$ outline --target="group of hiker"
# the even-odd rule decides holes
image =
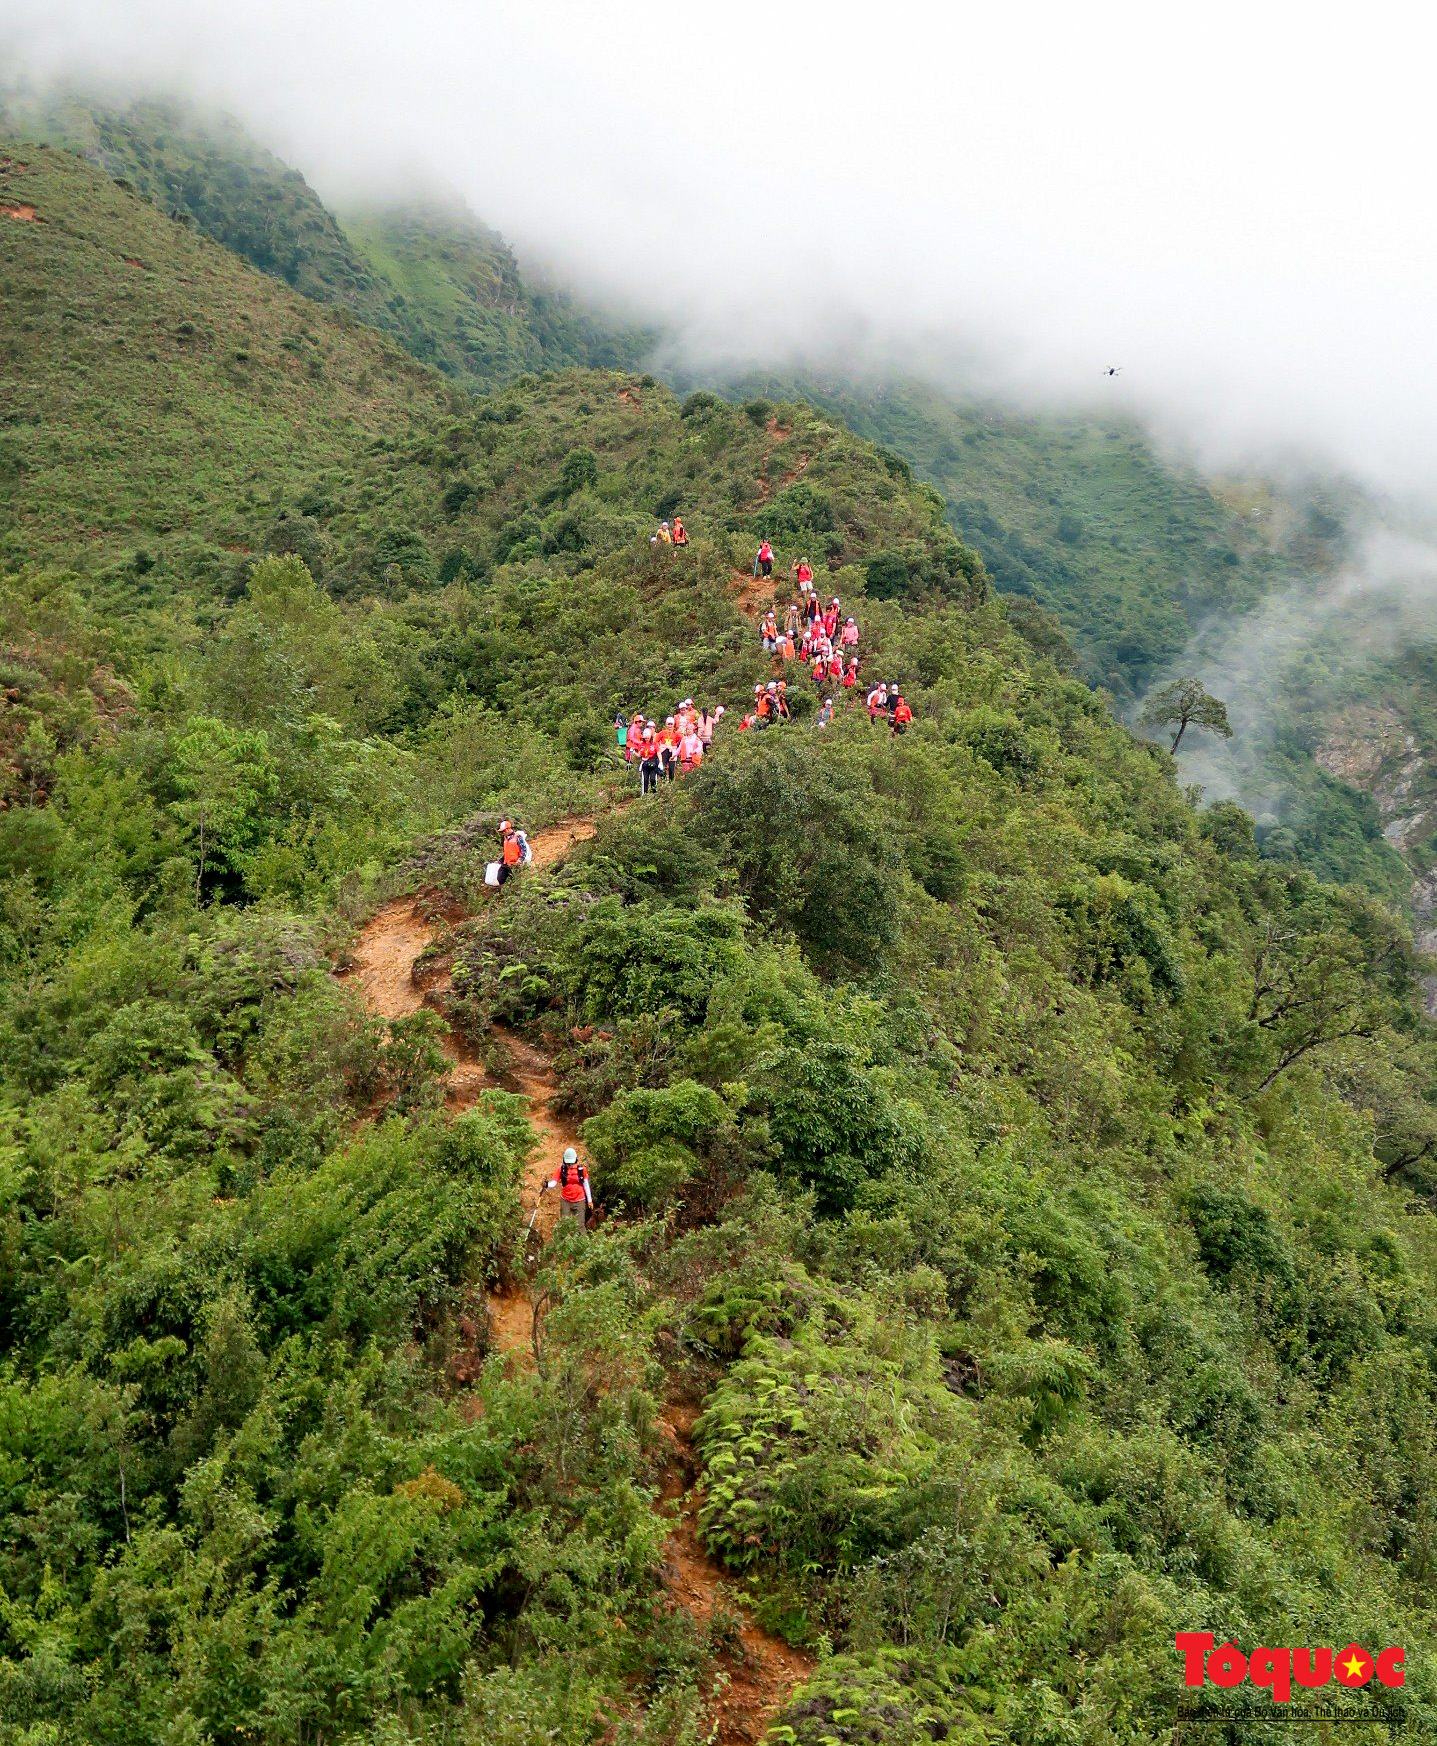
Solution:
[[[835,687],[854,693],[860,686],[859,626],[853,614],[844,614],[839,596],[823,604],[814,585],[814,570],[807,557],[796,560],[789,571],[799,593],[780,616],[777,606],[767,609],[759,620],[759,640],[765,652],[779,662],[802,661],[819,688]],[[903,734],[914,716],[896,684],[882,682],[871,687],[863,698],[871,722],[885,721],[894,734]],[[790,717],[786,681],[781,679],[755,687],[754,711],[739,724],[742,728],[761,727]],[[754,563],[754,576],[770,576],[773,564],[772,545],[766,539],[761,542]],[[816,723],[821,728],[833,720],[834,696],[824,695]]]
[[[615,715],[614,727],[618,748],[626,763],[638,766],[641,794],[655,792],[660,782],[697,768],[710,747],[718,725],[726,713],[724,706],[699,709],[692,698],[686,698],[661,722],[646,718],[637,711],[628,719],[621,712]]]
[[[675,516],[671,521],[667,519],[661,520],[655,534],[651,536],[650,543],[654,545],[661,544],[682,548],[689,544],[689,535],[681,517]]]
[[[823,606],[812,592],[803,601],[790,603],[780,624],[777,608],[766,610],[759,623],[759,638],[764,651],[772,657],[784,661],[802,660],[816,684],[833,683],[852,689],[858,682],[859,656],[857,652],[860,632],[856,619],[851,615],[844,616],[837,596]]]

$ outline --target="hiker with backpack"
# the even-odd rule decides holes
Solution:
[[[526,834],[514,826],[511,820],[505,818],[500,823],[501,850],[496,882],[502,886],[519,866],[529,863],[532,859],[532,852]]]
[[[579,1160],[577,1152],[572,1146],[564,1150],[561,1162],[555,1173],[541,1188],[540,1194],[557,1187],[561,1198],[561,1217],[573,1219],[581,1233],[587,1229],[587,1214],[592,1211],[593,1199],[587,1167]]]
[[[661,769],[660,753],[657,738],[651,725],[645,725],[638,751],[641,796],[657,791]]]
[[[772,578],[774,563],[773,549],[768,539],[762,538],[755,557],[754,577],[768,580]]]
[[[686,547],[689,542],[689,535],[681,517],[675,516],[672,526],[671,538],[674,546],[680,548]]]
[[[674,716],[668,716],[657,737],[661,776],[671,781],[677,771],[679,735]]]

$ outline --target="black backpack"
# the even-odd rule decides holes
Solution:
[[[570,1175],[572,1171],[577,1180],[582,1181],[582,1175],[583,1167],[581,1163],[574,1163],[562,1162],[559,1174],[559,1183],[561,1187],[567,1187],[571,1179]]]

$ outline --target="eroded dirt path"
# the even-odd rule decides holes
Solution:
[[[448,971],[424,975],[418,962],[446,924],[423,894],[410,894],[383,905],[359,932],[350,972],[371,1012],[387,1020],[403,1019],[426,1007],[428,994],[447,991]],[[701,1545],[697,1518],[702,1499],[694,1483],[701,1467],[691,1439],[696,1410],[674,1406],[665,1411],[660,1428],[669,1450],[663,1464],[661,1498],[672,1524],[665,1546],[665,1583],[674,1600],[704,1624],[726,1605],[729,1578]],[[737,1644],[719,1659],[725,1682],[711,1716],[717,1746],[756,1746],[794,1691],[813,1671],[813,1660],[757,1626],[742,1608],[729,1606],[737,1622]],[[490,1035],[508,1059],[504,1080],[525,1098],[538,1145],[520,1190],[525,1219],[538,1207],[536,1226],[547,1240],[559,1215],[556,1197],[540,1200],[540,1191],[565,1146],[579,1144],[574,1121],[553,1108],[558,1086],[550,1057],[500,1025]],[[522,1290],[488,1294],[490,1345],[521,1365],[532,1362],[533,1309]],[[471,1107],[486,1086],[498,1083],[469,1048],[447,1030],[440,1042],[451,1064],[446,1081],[446,1107],[457,1114]],[[574,818],[531,836],[534,867],[559,863],[575,844],[594,836],[594,818]]]
[[[715,1705],[712,1718],[720,1746],[748,1746],[763,1739],[768,1728],[794,1692],[813,1672],[814,1660],[758,1626],[743,1608],[734,1608],[738,1623],[738,1649],[721,1657],[727,1682]],[[727,1585],[723,1571],[705,1551],[698,1533],[698,1515],[703,1499],[695,1483],[701,1466],[691,1438],[697,1410],[674,1405],[665,1411],[660,1426],[671,1451],[665,1466],[662,1499],[677,1515],[665,1546],[669,1592],[696,1618],[707,1622],[725,1598]]]

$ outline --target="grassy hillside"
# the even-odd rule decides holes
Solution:
[[[906,551],[918,534],[934,539],[938,500],[899,495],[890,468],[830,420],[803,406],[740,410],[703,395],[681,409],[653,380],[571,372],[475,402],[368,329],[255,274],[221,248],[177,226],[67,153],[19,145],[3,148],[0,200],[35,208],[36,221],[7,221],[0,233],[0,290],[15,316],[1,341],[8,416],[3,452],[12,508],[3,546],[10,560],[61,563],[151,592],[167,582],[230,584],[255,551],[299,552],[337,593],[487,575],[496,563],[561,554],[576,560],[617,536],[644,546],[657,518],[699,501],[697,530],[734,540],[734,563],[746,563],[758,528],[797,542],[834,569],[852,560],[859,535],[884,561],[889,589],[923,581],[924,564]]]
[[[348,308],[373,326],[393,327],[387,291],[370,272],[335,219],[300,172],[283,163],[230,118],[217,115],[203,120],[177,101],[138,100],[121,105],[78,96],[54,95],[41,100],[0,93],[0,131],[61,146],[85,158],[172,217],[182,219],[247,261],[309,297]]]
[[[404,208],[386,208],[343,217],[344,231],[365,263],[389,293],[389,324],[412,353],[463,384],[485,391],[524,372],[577,365],[610,368],[635,368],[649,347],[649,337],[634,329],[606,323],[557,292],[538,289],[523,278],[510,248],[498,234],[477,221],[462,205],[420,200]]]
[[[1236,1712],[1271,1732],[1265,1691],[1183,1688],[1176,1630],[1257,1644],[1404,1645],[1406,1685],[1320,1692],[1357,1743],[1437,1727],[1430,1584],[1437,1548],[1434,1036],[1416,1006],[1410,942],[1371,900],[1262,855],[1236,808],[1193,812],[1164,751],[1133,741],[1092,692],[1019,637],[930,488],[812,407],[674,396],[644,378],[580,371],[458,403],[442,379],[52,152],[0,190],[46,222],[1,218],[0,299],[27,324],[5,359],[44,476],[10,466],[19,569],[1,589],[7,710],[0,815],[0,1591],[0,1741],[17,1746],[334,1741],[659,1746],[744,1738],[718,1686],[745,1673],[737,1604],[810,1654],[811,1671],[776,1694],[775,1743],[1142,1746]],[[862,622],[865,659],[906,686],[917,721],[901,739],[851,709],[820,733],[804,685],[791,725],[720,736],[701,770],[639,804],[611,754],[613,710],[742,698],[771,669],[735,601],[758,533],[815,562]],[[525,1267],[522,1202],[536,1061],[592,1162],[606,1217],[586,1238],[557,1234]],[[381,898],[423,892],[411,953],[437,1010],[383,1018],[331,973]],[[531,828],[581,815],[595,837],[489,900],[480,873],[501,808]],[[697,1473],[697,1534],[734,1586],[716,1610],[689,1604],[665,1526]],[[303,317],[336,393],[322,402],[282,342]],[[654,518],[682,508],[696,539],[685,554],[649,545]],[[445,1109],[444,1026],[464,1044],[467,1098]],[[251,377],[224,361],[247,311],[257,332]],[[111,430],[142,431],[161,468],[113,449]],[[538,1335],[517,1354],[499,1349],[504,1309]],[[181,306],[195,333],[161,344]]]
[[[94,566],[128,559],[138,573],[150,569],[157,554],[173,548],[217,562],[220,547],[250,545],[286,485],[371,461],[373,445],[429,428],[451,401],[444,384],[366,326],[315,307],[68,154],[17,143],[4,148],[0,200],[35,209],[34,221],[7,220],[0,229],[0,263],[7,319],[0,340],[0,378],[4,385],[3,472],[10,509],[1,539],[12,561],[32,558]]]

